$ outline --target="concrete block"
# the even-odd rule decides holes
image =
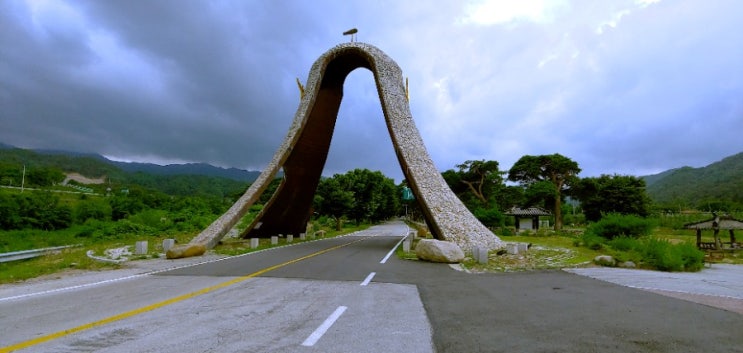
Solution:
[[[259,238],[250,238],[250,248],[253,249],[257,248],[259,245]]]
[[[300,233],[299,238],[299,239],[303,241],[306,240],[306,233]]]
[[[479,262],[479,258],[480,254],[479,247],[475,246],[473,246],[471,250],[472,252],[472,257],[475,262]]]
[[[411,250],[412,244],[412,237],[408,236],[403,240],[403,251],[408,252],[412,251]]]
[[[518,243],[518,252],[521,253],[525,253],[528,249],[528,244],[526,243]]]
[[[147,254],[148,250],[148,242],[146,241],[137,241],[135,244],[135,255],[140,255]]]
[[[271,236],[271,245],[277,245],[278,243],[278,236]]]
[[[293,241],[293,234],[287,234],[286,237],[286,242],[288,243],[292,243]]]
[[[172,248],[175,244],[175,239],[164,239],[162,244],[163,250],[163,252],[166,252]]]
[[[519,252],[518,244],[513,243],[509,243],[507,244],[506,245],[506,249],[509,255],[510,254],[518,254]]]
[[[489,260],[488,253],[488,249],[483,247],[477,247],[474,249],[478,252],[477,258],[477,262],[481,264],[487,264]]]

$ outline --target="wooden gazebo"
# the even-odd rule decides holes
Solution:
[[[503,214],[510,216],[514,216],[515,220],[515,227],[518,231],[520,229],[524,229],[539,230],[539,216],[549,216],[553,215],[550,212],[538,207],[531,207],[523,209],[515,206]]]
[[[739,230],[743,229],[743,221],[736,219],[729,215],[719,216],[713,213],[713,218],[708,220],[687,224],[683,227],[687,229],[696,229],[697,245],[699,249],[708,250],[721,250],[725,248],[732,249],[741,249],[741,243],[737,242],[735,237],[734,230]],[[714,242],[702,242],[701,239],[702,230],[713,230],[714,234]],[[730,242],[722,242],[719,235],[719,230],[728,230],[730,239]]]

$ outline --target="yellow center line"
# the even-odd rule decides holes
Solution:
[[[247,275],[243,276],[189,293],[178,296],[156,303],[152,304],[96,321],[85,324],[72,328],[60,331],[4,347],[0,347],[0,353],[5,353],[27,348],[36,345],[63,337],[69,335],[118,321],[144,313],[173,304],[242,282],[248,279],[259,276],[276,269],[308,259],[367,239],[369,238],[364,238],[329,248],[279,264],[265,268]]]

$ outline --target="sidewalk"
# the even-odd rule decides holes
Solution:
[[[584,268],[564,269],[568,272],[633,288],[641,289],[676,298],[716,307],[743,314],[743,265],[715,264],[709,268],[705,268],[698,272],[691,273],[681,272],[669,272],[601,267],[595,268]]]

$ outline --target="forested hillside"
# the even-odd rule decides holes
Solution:
[[[254,178],[247,175],[257,175],[258,172],[232,170],[201,164],[166,166],[139,163],[126,169],[119,167],[127,163],[111,161],[99,155],[52,151],[34,151],[4,145],[0,147],[0,185],[20,187],[22,183],[27,187],[49,187],[62,182],[66,173],[78,173],[90,178],[106,177],[106,185],[86,185],[101,194],[110,187],[114,191],[136,186],[159,191],[169,195],[184,196],[198,196],[233,197],[243,191]],[[233,178],[218,176],[222,170]],[[150,172],[143,172],[139,170],[145,170]]]
[[[682,208],[691,208],[714,211],[718,210],[729,211],[743,209],[743,153],[739,153],[704,167],[700,168],[685,167],[674,169],[654,175],[642,177],[646,180],[648,194],[656,204],[663,207]]]

